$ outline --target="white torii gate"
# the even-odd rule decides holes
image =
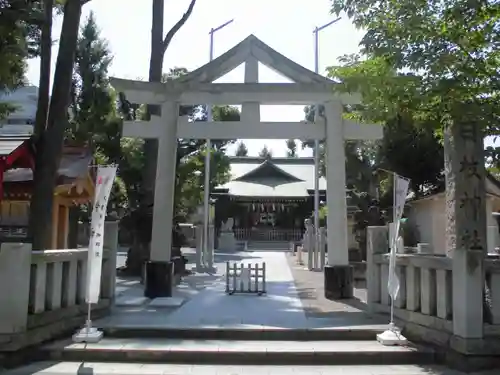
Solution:
[[[151,251],[150,257],[153,271],[154,263],[163,264],[170,262],[171,252],[171,231],[173,212],[177,139],[293,139],[326,140],[327,190],[328,259],[325,269],[325,295],[329,298],[350,298],[352,294],[352,272],[348,262],[347,217],[345,175],[345,158],[344,139],[373,140],[382,138],[382,127],[378,125],[365,125],[342,118],[343,104],[358,104],[360,99],[355,95],[335,93],[336,83],[299,65],[277,52],[252,35],[204,66],[184,76],[166,83],[155,83],[114,78],[110,81],[116,90],[124,93],[130,102],[138,104],[152,104],[161,106],[161,117],[153,116],[150,121],[124,121],[123,136],[159,140],[156,174]],[[260,122],[260,104],[281,104],[296,105],[325,104],[325,120],[315,123],[293,122]],[[241,120],[236,122],[189,122],[187,118],[178,117],[179,105],[194,105],[203,103],[210,105],[242,105]],[[290,79],[294,83],[258,83],[258,66],[259,62]],[[245,64],[245,83],[211,83],[242,64]],[[171,295],[171,285],[156,286],[153,294],[157,297]],[[161,280],[151,270],[153,279]]]

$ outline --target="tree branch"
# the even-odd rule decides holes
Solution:
[[[166,35],[163,41],[163,51],[164,53],[167,49],[171,41],[175,35],[187,21],[189,18],[193,10],[196,3],[196,0],[191,0],[190,4],[188,8],[181,18],[169,31]]]

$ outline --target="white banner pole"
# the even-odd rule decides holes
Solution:
[[[394,304],[398,294],[400,286],[398,277],[396,273],[396,246],[399,235],[400,222],[401,222],[409,186],[409,179],[403,177],[393,173],[394,178],[393,187],[393,230],[389,240],[390,242],[390,250],[389,273],[387,288],[389,294],[391,298],[390,313],[390,319],[389,330],[377,335],[377,340],[384,345],[404,345],[408,342],[405,337],[401,335],[400,331],[396,327],[394,323]]]
[[[104,232],[104,226],[108,201],[116,174],[117,167],[114,165],[109,166],[99,166],[97,171],[95,191],[91,221],[91,226],[88,250],[86,287],[85,300],[88,306],[86,323],[84,328],[76,333],[73,337],[73,342],[98,342],[102,337],[102,332],[92,327],[91,316],[91,307],[92,303],[97,304],[99,301],[101,281]]]

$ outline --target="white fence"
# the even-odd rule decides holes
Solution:
[[[253,264],[248,263],[246,266],[242,263],[234,263],[226,262],[226,293],[230,295],[237,293],[247,293],[261,295],[266,293],[266,263],[264,262],[259,264],[257,263]]]

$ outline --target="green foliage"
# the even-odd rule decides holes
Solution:
[[[235,156],[248,156],[248,150],[244,142],[242,141],[241,140],[238,144],[237,150],[236,151]]]
[[[443,147],[435,133],[438,123],[434,120],[422,115],[420,96],[418,90],[420,80],[418,76],[406,73],[399,73],[394,69],[382,58],[371,58],[363,60],[357,55],[348,55],[340,59],[341,65],[329,68],[329,75],[341,81],[341,90],[359,92],[363,98],[363,104],[349,109],[347,116],[360,121],[384,123],[384,138],[372,148],[376,152],[370,157],[374,162],[373,169],[378,168],[389,170],[410,178],[412,190],[418,195],[425,192],[431,192],[437,188],[442,187],[444,162]],[[357,169],[362,169],[364,163],[358,164]],[[351,166],[355,163],[357,159],[352,159]],[[387,190],[388,195],[392,195],[392,190]],[[352,152],[346,152],[348,159]],[[369,172],[365,170],[364,177]],[[369,191],[364,189],[357,189],[361,191]]]
[[[137,204],[138,198],[136,194],[136,182],[143,165],[139,164],[142,159],[141,142],[136,140],[121,139],[122,120],[118,117],[116,93],[110,88],[108,80],[108,70],[112,60],[112,55],[106,40],[102,39],[94,14],[91,12],[81,29],[77,45],[71,97],[71,119],[66,138],[78,144],[88,144],[93,150],[95,164],[107,164],[114,163],[119,166],[118,175],[110,199],[110,205],[117,208],[127,209],[132,204]],[[124,104],[118,108],[123,108]]]
[[[287,141],[286,139],[287,152],[287,156],[290,157],[298,157],[297,146],[297,144],[295,140],[293,139],[288,139]]]
[[[374,0],[332,0],[332,13],[346,12],[356,25],[367,30],[361,43],[367,56],[380,59],[393,69],[408,69],[415,73],[415,89],[418,94],[409,97],[417,103],[420,117],[431,121],[438,129],[458,121],[464,121],[475,124],[489,134],[498,134],[498,118],[499,114],[498,95],[500,84],[500,72],[498,68],[500,59],[498,31],[500,23],[500,8],[496,1],[468,0],[458,0],[440,1],[390,0],[382,2]],[[389,91],[400,91],[403,85],[396,81],[390,83]]]
[[[72,92],[72,123],[70,136],[74,139],[81,142],[92,142],[94,133],[102,132],[111,120],[116,117],[115,102],[115,96],[109,88],[107,73],[112,60],[111,52],[106,41],[100,37],[100,31],[97,25],[94,14],[91,12],[81,30],[77,44]]]
[[[39,1],[30,1],[0,0],[0,91],[15,89],[16,87],[25,84],[26,59],[35,55],[37,42],[39,38],[39,30],[38,26],[43,18]],[[1,102],[0,107],[0,119],[4,118],[8,114],[13,111],[12,106]]]
[[[268,159],[272,158],[272,150],[271,150],[266,146],[268,145],[264,145],[262,149],[259,152],[258,156],[262,158]]]

